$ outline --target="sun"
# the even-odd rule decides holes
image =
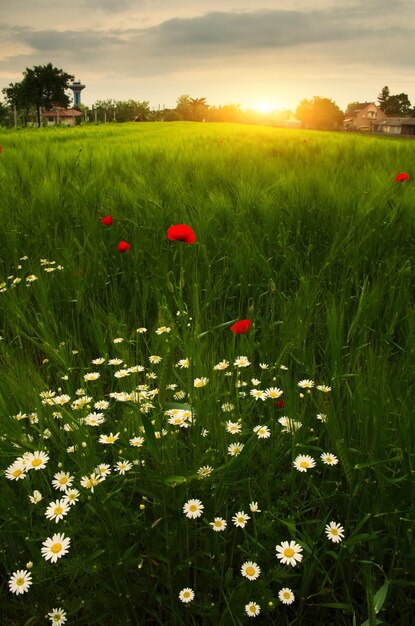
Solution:
[[[269,102],[263,101],[258,103],[255,107],[258,112],[264,114],[269,113],[274,109],[273,105]]]

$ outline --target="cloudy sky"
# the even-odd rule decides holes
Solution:
[[[316,95],[331,98],[343,109],[351,101],[375,101],[382,87],[388,85],[392,93],[408,93],[411,103],[415,105],[415,17],[413,0],[206,0],[65,0],[0,0],[0,89],[21,79],[24,68],[51,63],[80,79],[86,86],[81,99],[88,106],[100,98],[148,100],[151,107],[175,107],[178,96],[206,97],[209,104],[238,103],[245,107],[256,107],[265,103],[275,108],[295,108],[302,98]]]

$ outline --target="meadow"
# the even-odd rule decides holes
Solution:
[[[279,624],[287,626],[415,625],[413,602],[415,565],[414,534],[415,423],[414,419],[415,321],[413,305],[415,250],[415,142],[396,139],[229,124],[157,123],[0,131],[0,180],[0,626],[74,625],[78,626]],[[171,225],[185,225],[196,235],[194,243],[168,236]],[[398,173],[408,173],[409,179],[397,183]]]

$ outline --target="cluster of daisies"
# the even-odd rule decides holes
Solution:
[[[290,541],[283,541],[278,545],[275,546],[276,556],[281,564],[294,567],[303,560],[303,548],[293,540]],[[190,499],[183,506],[183,512],[187,518],[192,519],[200,518],[203,514],[204,506],[200,499]],[[334,543],[340,543],[344,537],[344,529],[339,523],[332,521],[324,527],[328,539]],[[259,565],[253,561],[247,561],[242,564],[240,572],[242,576],[251,581],[255,581],[260,577],[261,569]],[[291,605],[295,600],[295,595],[291,589],[286,587],[279,590],[278,597],[282,604]],[[244,529],[251,517],[243,511],[238,511],[232,518],[233,524],[237,527]],[[216,517],[209,524],[215,532],[225,531],[228,522],[221,517]],[[255,617],[260,614],[261,609],[260,605],[251,600],[245,607],[245,611],[249,617]],[[185,588],[179,593],[179,598],[182,602],[187,603],[191,602],[195,596],[195,591],[189,588]],[[253,502],[249,505],[251,513],[261,513],[257,502]]]
[[[0,280],[0,293],[4,293],[10,289],[16,288],[21,283],[29,287],[36,281],[38,280],[38,276],[35,274],[26,270],[25,271],[24,262],[28,260],[29,256],[25,255],[19,258],[19,262],[16,267],[16,274],[11,274],[6,277],[6,280]],[[51,273],[57,271],[62,271],[64,267],[53,260],[42,258],[40,261],[40,265],[42,270],[47,273]],[[19,274],[20,270],[23,273]]]
[[[12,418],[27,425],[29,431],[25,436],[25,447],[40,435],[44,446],[53,434],[47,426],[48,419],[64,431],[67,438],[76,430],[75,442],[68,441],[67,454],[73,454],[79,446],[89,447],[96,431],[103,427],[107,432],[96,435],[96,442],[104,446],[129,444],[131,458],[118,461],[114,466],[102,462],[81,477],[63,469],[60,462],[51,482],[51,487],[57,491],[56,496],[48,500],[44,508],[44,516],[50,522],[58,524],[67,517],[85,492],[93,493],[95,488],[113,474],[121,476],[145,464],[145,459],[135,457],[134,449],[144,448],[139,453],[146,451],[146,434],[143,424],[125,438],[111,418],[112,410],[116,403],[134,403],[142,414],[149,414],[156,408],[158,368],[163,367],[163,357],[155,354],[147,356],[145,364],[129,364],[119,357],[98,356],[91,361],[92,370],[81,374],[83,386],[78,388],[72,396],[61,388],[45,390],[39,393],[42,407],[42,422],[47,427],[33,435],[29,426],[39,423],[38,411],[17,413]],[[230,361],[224,359],[212,366],[208,376],[195,377],[183,390],[176,381],[166,385],[165,390],[172,394],[172,400],[189,402],[188,408],[170,408],[165,410],[159,424],[153,419],[155,439],[161,439],[186,430],[196,422],[197,415],[191,404],[194,394],[204,393],[200,389],[208,386],[212,377],[223,376],[234,390],[235,401],[231,401],[228,390],[220,406],[223,416],[223,428],[231,436],[255,434],[258,439],[266,441],[273,436],[272,418],[269,423],[260,423],[247,429],[237,414],[236,406],[243,397],[253,409],[257,402],[269,404],[273,417],[275,408],[284,409],[283,390],[276,385],[288,368],[284,365],[259,363],[259,377],[245,376],[252,364],[247,356],[241,355]],[[8,480],[18,482],[46,468],[50,459],[47,449],[39,449],[32,452],[24,452],[3,472]],[[55,533],[43,541],[40,551],[42,557],[52,564],[70,552],[71,538],[62,533]],[[301,562],[303,548],[294,541],[283,541],[276,549],[276,556],[281,564],[294,566]],[[32,575],[28,564],[25,569],[18,569],[9,577],[9,588],[12,593],[21,594],[27,592],[32,583]],[[243,530],[255,514],[262,513],[257,502],[250,502],[249,514],[243,510],[236,511],[232,518],[232,525]],[[329,386],[315,383],[312,379],[302,379],[297,384],[299,397],[312,394],[314,389],[323,396],[332,390]],[[190,499],[183,506],[183,512],[188,519],[196,519],[202,516],[204,508],[201,499]],[[261,576],[261,567],[251,559],[241,564],[241,575],[252,582]],[[317,461],[309,455],[298,455],[292,464],[296,470],[303,473],[313,469]],[[328,539],[337,544],[344,538],[344,528],[333,520],[325,528]],[[282,415],[278,420],[282,433],[294,433],[302,426],[302,422]],[[102,392],[101,380],[125,385],[124,379],[131,381],[128,390]],[[224,532],[228,527],[228,520],[215,515],[208,524],[214,533]],[[175,367],[179,375],[175,380],[182,381],[181,371],[192,367],[191,359],[185,356],[176,362]],[[282,604],[291,604],[296,600],[292,589],[282,588],[278,595]],[[240,441],[229,442],[227,454],[235,458],[243,451],[244,443]],[[326,466],[336,466],[339,460],[332,452],[323,452],[319,458]],[[55,624],[63,624],[66,620],[64,609],[56,608],[49,615]],[[184,603],[191,603],[195,597],[194,589],[186,588],[180,591],[179,600]],[[257,602],[251,601],[244,607],[248,616],[255,617],[260,614],[261,607]],[[45,497],[38,488],[28,495],[30,503],[36,505],[45,501]],[[206,464],[197,469],[198,478],[203,479],[215,472],[215,468]],[[156,328],[155,335],[164,335],[167,341],[173,334],[173,325]],[[249,329],[250,320],[241,320],[244,324],[235,323],[233,333],[241,334]],[[113,338],[113,345],[128,343],[124,337]],[[136,328],[137,335],[147,334],[147,328]],[[316,418],[323,422],[327,420],[327,416],[320,412]],[[201,434],[206,438],[210,432],[203,427]],[[63,382],[69,381],[69,376],[62,376]],[[79,431],[85,440],[80,444]],[[17,449],[21,443],[14,442]]]

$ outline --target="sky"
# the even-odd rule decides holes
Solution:
[[[207,0],[89,0],[0,0],[0,89],[21,80],[25,68],[50,63],[72,75],[86,86],[81,96],[82,102],[90,106],[99,99],[150,101],[150,108],[175,107],[179,96],[187,94],[194,98],[205,97],[209,105],[239,104],[244,108],[295,109],[302,99],[318,96],[332,99],[343,110],[350,101],[376,101],[380,90],[387,84],[391,94],[405,92],[415,106],[415,17],[413,0]]]

